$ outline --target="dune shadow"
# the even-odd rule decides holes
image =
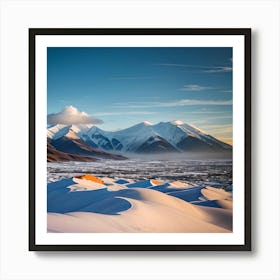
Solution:
[[[199,198],[203,196],[201,192],[201,190],[205,187],[198,186],[200,187],[195,187],[181,190],[177,190],[169,192],[168,195],[179,198],[187,202],[190,202],[199,201]]]
[[[219,204],[217,200],[208,200],[204,201],[196,201],[192,203],[199,206],[205,206],[210,207],[219,208],[223,209],[223,207]]]
[[[63,214],[73,212],[87,212],[111,215],[119,215],[120,212],[128,210],[133,205],[124,198],[131,198],[141,200],[141,196],[137,190],[127,189],[116,191],[110,191],[106,188],[96,190],[78,191],[71,192],[67,187],[76,183],[70,179],[66,179],[59,182],[53,183],[48,184],[47,193],[47,212],[58,213]]]

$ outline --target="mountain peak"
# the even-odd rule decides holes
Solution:
[[[144,120],[143,125],[148,126],[154,125],[153,124],[147,121],[145,121]]]
[[[175,120],[171,122],[173,125],[182,125],[185,123],[180,120]]]
[[[80,138],[79,134],[85,131],[88,131],[92,126],[93,128],[93,124],[75,124],[73,125],[57,124],[48,128],[47,133],[47,137],[55,140],[63,136],[73,139],[78,139]]]

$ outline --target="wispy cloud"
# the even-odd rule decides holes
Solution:
[[[153,79],[157,77],[153,76],[117,76],[115,77],[111,77],[107,79],[110,80],[117,80],[115,81],[120,80],[138,80]]]
[[[228,93],[232,93],[232,90],[223,90],[220,92]]]
[[[206,70],[202,70],[202,72],[209,73],[217,73],[230,72],[232,71],[232,67],[231,67],[225,66],[227,67],[214,67],[211,69]]]
[[[232,105],[232,100],[198,100],[188,99],[184,99],[176,102],[167,103],[163,103],[160,105],[165,105],[166,107],[181,106],[201,105]]]
[[[226,116],[222,116],[208,117],[203,119],[197,120],[194,122],[198,125],[203,126],[207,126],[207,128],[213,127],[212,126],[211,124],[216,121],[223,120],[223,121],[227,120],[231,121],[232,120],[232,116],[228,116],[224,115]]]
[[[196,67],[194,65],[182,64],[167,63],[163,63],[159,64],[154,64],[157,65],[162,66],[166,66],[169,67],[167,66],[174,67]]]
[[[145,108],[164,107],[175,107],[186,106],[201,105],[205,105],[209,106],[214,105],[232,105],[232,100],[201,100],[187,99],[183,99],[181,100],[170,102],[132,102],[116,103],[113,105],[114,107],[127,108]]]
[[[205,130],[211,131],[213,133],[232,133],[232,124],[228,124],[220,125],[222,124],[217,125],[212,124],[208,125],[204,125],[203,128]]]
[[[151,115],[156,113],[154,112],[138,111],[130,111],[128,112],[124,111],[122,112],[99,112],[95,113],[95,115],[100,116],[109,116],[126,115]]]
[[[197,69],[201,72],[208,73],[217,73],[230,72],[232,71],[232,67],[230,66],[210,66],[200,65],[182,64],[162,63],[163,64],[157,64],[161,66],[172,67],[189,68]]]
[[[189,85],[185,85],[179,90],[188,91],[201,91],[205,90],[212,89],[212,87],[204,86],[193,84],[187,84]]]
[[[230,112],[226,111],[216,111],[218,110],[213,111],[205,110],[202,110],[198,111],[190,111],[187,113],[194,114],[201,114],[206,115],[211,114],[218,115],[223,114],[227,114]]]

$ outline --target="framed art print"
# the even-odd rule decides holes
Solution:
[[[29,54],[30,116],[29,141],[30,153],[29,222],[29,249],[34,251],[47,250],[196,250],[204,251],[251,250],[251,104],[251,29],[29,29]]]

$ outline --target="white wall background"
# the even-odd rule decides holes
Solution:
[[[279,83],[280,73],[279,69],[280,35],[280,2],[276,0],[208,1],[113,1],[51,1],[1,0],[0,4],[1,82],[1,112],[1,176],[0,210],[1,215],[0,236],[1,240],[0,279],[81,279],[216,279],[257,279],[261,280],[280,279],[280,258],[279,175],[280,171],[279,158],[279,128],[280,124],[279,111]],[[206,28],[217,27],[249,27],[253,29],[252,67],[253,155],[252,159],[253,169],[253,252],[119,252],[28,252],[28,31],[29,27],[86,27],[90,28],[153,27],[187,28],[196,27]]]

